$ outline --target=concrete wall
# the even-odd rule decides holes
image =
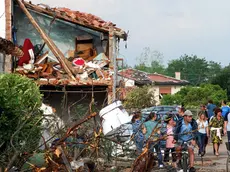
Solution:
[[[130,79],[124,78],[125,87],[130,87],[135,86],[135,81]],[[123,78],[120,76],[118,76],[117,79],[117,86],[118,86],[120,82]]]
[[[159,91],[159,86],[152,86],[151,90],[149,91],[154,91],[154,100],[156,101],[156,105],[159,105],[160,104]]]
[[[183,86],[171,86],[171,94],[174,94],[180,91],[182,87]]]

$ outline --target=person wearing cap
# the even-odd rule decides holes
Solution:
[[[189,171],[191,172],[195,171],[194,164],[194,156],[195,158],[194,151],[194,147],[196,144],[196,140],[195,142],[198,127],[197,124],[196,120],[192,118],[193,116],[192,112],[190,110],[186,110],[184,113],[184,114],[183,118],[178,121],[177,122],[175,129],[175,134],[174,138],[178,145],[177,150],[177,151],[181,152],[181,145],[183,142],[187,142],[189,144],[188,149],[189,155],[190,167]],[[179,160],[178,165],[178,167],[181,167],[181,153],[179,153],[178,156]]]
[[[212,120],[210,121],[209,126],[211,133],[211,137],[214,148],[214,154],[217,156],[219,156],[219,146],[222,142],[222,137],[221,137],[222,135],[221,134],[224,127],[224,118],[222,116],[222,110],[220,108],[216,108],[215,110],[215,114]]]

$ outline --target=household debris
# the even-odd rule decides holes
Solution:
[[[109,40],[112,34],[118,38],[127,39],[127,36],[125,32],[118,28],[111,22],[106,22],[99,18],[93,15],[70,10],[66,8],[48,8],[44,5],[34,5],[25,1],[17,0],[19,7],[25,14],[44,42],[33,44],[34,42],[28,38],[25,38],[22,48],[23,56],[17,56],[15,72],[33,79],[40,85],[92,85],[93,82],[96,85],[112,85],[113,69],[112,61],[108,57],[110,53],[112,45]],[[95,36],[89,32],[85,31],[78,34],[73,38],[75,45],[68,50],[67,55],[64,55],[63,51],[59,48],[49,36],[44,29],[35,19],[31,14],[31,9],[43,14],[47,14],[53,16],[54,12],[56,16],[52,19],[54,23],[57,18],[67,22],[72,22],[93,30],[101,34],[100,37],[95,38]],[[45,45],[50,49],[44,53],[43,50]]]

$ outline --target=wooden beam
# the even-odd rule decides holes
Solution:
[[[64,69],[70,78],[76,81],[76,79],[73,75],[71,71],[71,67],[72,69],[70,62],[66,59],[64,55],[57,47],[54,43],[49,37],[41,28],[32,16],[25,6],[21,1],[22,0],[17,0],[18,3],[20,7],[24,12],[29,19],[32,24],[38,32],[42,38],[46,43],[47,45],[58,60],[61,64]]]
[[[5,0],[5,22],[6,20],[5,25],[5,38],[8,40],[12,41],[12,10],[11,12],[12,6],[12,0]],[[10,55],[5,55],[4,66],[4,72],[9,73],[13,72],[12,71],[12,56]]]
[[[110,70],[114,70],[114,53],[113,55],[114,47],[114,34],[113,30],[114,31],[113,27],[111,27],[109,33],[109,58],[110,62],[109,65]],[[114,98],[113,95],[114,97],[112,86],[114,81],[113,80],[112,78],[111,85],[109,86],[108,93],[108,104],[111,104]]]

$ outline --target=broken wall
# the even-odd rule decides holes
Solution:
[[[64,21],[56,18],[52,23],[53,18],[47,15],[36,12],[32,10],[29,10],[31,14],[37,22],[42,29],[46,32],[66,57],[68,56],[68,51],[70,50],[74,50],[75,48],[75,42],[76,36],[87,35],[92,36],[94,41],[93,43],[96,48],[98,54],[106,51],[106,48],[102,48],[105,43],[102,43],[101,39],[108,40],[108,34],[107,34],[90,29],[80,26],[76,24]],[[31,39],[31,40],[34,45],[39,44],[43,44],[44,41],[42,39],[39,34],[30,22],[26,15],[24,13],[20,8],[20,7],[15,4],[14,5],[14,25],[16,29],[16,33],[17,43],[19,45],[23,45],[25,38],[27,38]],[[45,50],[49,50],[47,46],[45,46]],[[51,51],[48,53],[53,56]]]
[[[86,92],[79,93],[61,92],[44,92],[40,92],[43,93],[44,97],[43,98],[43,102],[50,105],[57,110],[56,111],[56,112],[60,118],[64,120],[66,122],[70,119],[72,121],[81,119],[82,115],[83,113],[84,115],[85,110],[88,110],[89,105],[92,99],[92,93]],[[99,110],[106,105],[107,105],[107,101],[106,96],[107,98],[107,92],[105,88],[104,90],[97,92],[96,90],[94,94],[93,94],[95,105],[96,110]]]

